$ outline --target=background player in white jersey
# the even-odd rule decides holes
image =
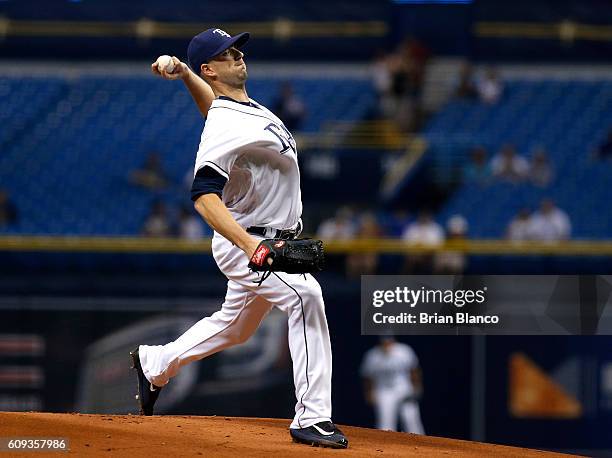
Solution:
[[[361,374],[364,380],[364,384],[366,400],[375,408],[377,427],[379,429],[397,431],[398,417],[400,417],[404,431],[419,434],[425,434],[421,420],[418,401],[422,393],[422,380],[417,356],[410,346],[397,342],[393,337],[383,337],[379,345],[371,349],[365,354],[361,368]]]
[[[264,107],[248,97],[245,87],[247,72],[240,47],[248,41],[249,33],[242,33],[233,37],[219,29],[210,29],[194,37],[188,47],[189,68],[173,56],[174,69],[171,74],[153,64],[153,71],[169,79],[183,79],[199,109],[207,117],[197,155],[191,196],[196,209],[215,231],[212,244],[213,258],[228,280],[226,298],[219,311],[199,321],[173,342],[157,346],[140,345],[131,355],[138,375],[140,412],[149,416],[161,389],[185,365],[248,339],[273,306],[287,312],[296,399],[295,415],[290,427],[291,436],[298,442],[344,449],[349,445],[344,435],[331,421],[331,388],[332,354],[321,289],[317,281],[309,274],[290,274],[275,272],[262,282],[261,275],[246,267],[263,238],[295,238],[301,231],[301,204],[300,181],[295,140],[280,119]]]

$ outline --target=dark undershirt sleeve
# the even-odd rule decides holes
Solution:
[[[211,167],[205,166],[200,168],[195,176],[191,190],[191,200],[195,201],[202,195],[212,193],[216,194],[221,197],[223,189],[227,181],[227,179]]]

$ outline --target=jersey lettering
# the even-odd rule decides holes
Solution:
[[[215,99],[212,104],[201,139],[196,159],[195,170],[212,168],[217,171],[227,180],[222,188],[221,197],[235,220],[244,227],[257,226],[266,226],[274,228],[288,228],[296,225],[302,210],[299,170],[295,142],[289,131],[283,128],[283,123],[269,110],[253,101],[250,107],[240,105],[231,100]],[[279,162],[274,161],[275,156]]]
[[[290,132],[283,126],[280,126],[274,123],[270,123],[269,125],[264,128],[277,137],[281,143],[282,147],[280,154],[284,154],[288,149],[292,150],[294,154],[297,154],[296,149],[296,144],[294,139]]]

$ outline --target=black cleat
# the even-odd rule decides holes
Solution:
[[[142,369],[139,357],[139,351],[137,347],[136,349],[129,353],[133,362],[132,369],[136,369],[138,382],[138,395],[135,396],[138,401],[141,415],[149,416],[153,416],[153,408],[156,401],[162,388],[160,387],[156,387],[147,380]],[[152,386],[154,390],[151,389]]]
[[[335,426],[332,422],[327,421],[318,423],[307,428],[297,429],[290,429],[291,436],[295,442],[306,444],[313,446],[318,446],[332,448],[339,448],[344,449],[348,448],[348,441],[340,429]]]

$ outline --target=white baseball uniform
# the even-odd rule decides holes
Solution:
[[[401,419],[405,431],[418,434],[424,434],[424,429],[421,420],[418,402],[414,400],[408,400],[416,393],[410,377],[410,371],[418,367],[418,358],[410,346],[395,341],[386,353],[380,346],[372,348],[365,354],[361,369],[361,375],[371,380],[378,429],[397,431],[398,415]]]
[[[291,428],[306,428],[322,421],[331,421],[331,381],[332,361],[331,348],[321,289],[312,275],[290,274],[276,272],[259,285],[260,274],[247,269],[248,258],[244,252],[216,232],[212,242],[213,256],[219,268],[228,279],[227,292],[220,310],[201,320],[174,341],[162,346],[140,346],[139,353],[144,374],[153,385],[163,386],[185,365],[247,340],[252,335],[271,308],[276,307],[288,314],[289,343],[297,402]],[[266,228],[266,237],[272,237],[278,229],[301,229],[300,217],[302,210],[299,173],[295,141],[280,119],[264,107],[252,100],[248,103],[221,97],[213,101],[203,131],[195,165],[195,177],[201,169],[213,174],[224,183],[221,198],[237,222],[246,229],[253,226]]]

